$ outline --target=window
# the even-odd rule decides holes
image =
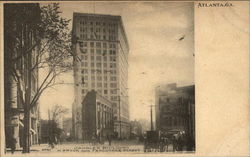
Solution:
[[[84,76],[84,80],[88,80],[88,76]]]
[[[86,69],[82,69],[81,73],[83,74],[87,74],[88,72],[88,70]]]
[[[107,48],[107,43],[103,43],[103,48]]]
[[[111,50],[109,52],[111,56],[113,54],[113,50]]]
[[[100,77],[99,75],[97,78],[98,81],[101,81],[102,79],[101,75]]]
[[[116,63],[110,63],[110,68],[116,68]]]
[[[86,62],[81,62],[81,66],[84,67],[84,66],[88,66],[88,63]]]
[[[83,47],[83,42],[81,42],[79,43],[80,47]]]
[[[111,76],[110,79],[110,81],[116,81],[116,77],[115,76]]]
[[[88,83],[84,83],[84,87],[88,87]]]
[[[103,54],[101,55],[106,56],[107,54],[107,50],[103,50]]]
[[[94,47],[94,42],[90,42],[90,47]]]
[[[104,67],[107,67],[107,63],[104,63]]]
[[[85,92],[84,88],[83,90],[82,88],[82,94],[86,93]]]
[[[98,82],[97,85],[97,87],[102,87],[102,83],[100,82]]]
[[[87,49],[84,49],[80,48],[81,53],[86,54],[87,53]]]
[[[97,68],[98,67],[101,67],[101,63],[96,63]]]
[[[92,82],[91,85],[93,89],[95,86],[95,82]]]
[[[91,80],[95,80],[95,76],[91,76]]]
[[[101,48],[101,44],[102,43],[98,42],[96,43],[96,47]]]
[[[104,80],[107,81],[107,76],[104,76]]]
[[[101,56],[97,56],[96,59],[97,61],[101,61]]]
[[[107,88],[107,83],[104,83],[104,87]]]
[[[117,94],[117,90],[111,90],[111,92],[110,90],[111,94]]]
[[[91,57],[91,61],[94,61],[94,58],[96,57],[92,56]]]
[[[81,55],[81,60],[87,60],[88,58],[88,56]]]
[[[110,83],[110,87],[112,88],[116,88],[117,87],[116,83]]]
[[[100,28],[96,28],[96,32],[100,32]]]
[[[101,50],[99,49],[97,49],[96,52],[98,55],[101,55]]]
[[[107,57],[105,55],[103,58],[104,61],[107,61]]]
[[[108,94],[108,90],[104,90],[104,94]]]
[[[91,74],[94,74],[95,72],[96,71],[92,69],[91,72]]]
[[[96,91],[99,93],[100,95],[102,91],[100,89]]]
[[[91,66],[91,67],[95,67],[93,66],[95,65],[92,61]]]

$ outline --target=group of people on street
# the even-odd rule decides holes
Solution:
[[[186,139],[186,136],[185,136],[182,134],[174,134],[172,139],[173,147],[173,151],[183,151],[184,147],[184,145],[185,147],[187,143]]]
[[[58,145],[58,140],[56,136],[49,136],[48,138],[48,142],[49,146],[53,149],[54,148],[57,143]]]
[[[100,144],[104,144],[105,140],[105,139],[101,134],[97,134],[93,133],[91,139],[91,141],[90,141],[93,145]],[[106,139],[108,142],[111,147],[112,140],[113,138],[111,134],[107,134]]]

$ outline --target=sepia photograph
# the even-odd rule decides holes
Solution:
[[[195,83],[194,18],[194,2],[139,2],[92,2],[67,2],[3,3],[4,83],[3,125],[2,148],[5,154],[42,153],[54,152],[59,153],[69,153],[73,152],[82,153],[105,152],[112,153],[116,152],[125,153],[196,153]]]

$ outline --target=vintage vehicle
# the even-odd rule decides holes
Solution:
[[[160,150],[160,139],[159,132],[157,131],[148,131],[147,130],[145,139],[144,144],[144,152],[159,152]]]

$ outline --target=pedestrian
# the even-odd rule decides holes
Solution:
[[[183,149],[183,136],[182,135],[177,139],[178,147],[178,151],[182,151]]]
[[[173,145],[173,150],[174,152],[178,150],[177,137],[177,135],[175,134],[172,139],[173,143],[172,141]]]
[[[112,139],[111,135],[108,135],[108,138],[109,146],[111,146]]]
[[[169,141],[167,137],[166,138],[165,136],[164,141],[166,148],[167,153],[168,151],[168,149]]]
[[[92,139],[92,143],[94,146],[96,141],[95,134],[95,133],[92,134],[92,138],[91,141]]]
[[[54,144],[53,139],[50,135],[48,139],[49,145],[52,149],[54,148]]]
[[[16,149],[16,145],[17,141],[16,138],[12,137],[11,136],[10,144],[11,150],[11,152],[13,155]]]

